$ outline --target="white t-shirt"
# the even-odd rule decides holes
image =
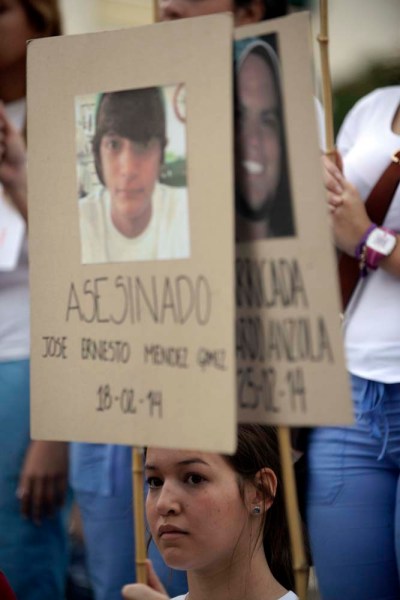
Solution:
[[[25,236],[20,255],[16,268],[11,271],[0,271],[0,361],[18,360],[28,358],[30,341],[29,334],[29,284],[28,261],[28,244]],[[8,117],[16,128],[22,130],[24,125],[26,110],[25,100],[23,99],[6,105],[6,109]],[[0,194],[4,193],[0,185]]]
[[[345,332],[345,342],[348,369],[353,374],[372,380],[387,383],[400,382],[400,278],[393,276],[379,268],[374,272],[370,272],[361,285],[364,286],[356,300],[354,306],[350,306],[350,313]],[[400,103],[400,85],[375,90],[357,103],[347,116],[338,137],[338,148],[344,158],[344,174],[357,188],[364,201],[392,159],[391,155],[400,148],[400,136],[392,131],[392,122]],[[400,233],[400,186],[398,186],[384,221],[385,226]]]
[[[110,216],[111,202],[109,192],[103,188],[97,192],[82,199],[79,206],[82,252],[82,263],[95,263],[135,261],[166,259],[188,258],[190,254],[189,233],[188,208],[186,188],[173,188],[156,183],[152,198],[152,216],[146,229],[138,236],[134,238],[129,238],[120,233],[113,224]]]

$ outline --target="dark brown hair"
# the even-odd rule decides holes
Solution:
[[[275,474],[277,478],[277,488],[274,497],[271,490],[263,489],[265,500],[273,500],[272,506],[264,513],[264,519],[261,523],[261,529],[264,551],[268,564],[274,577],[287,589],[294,589],[294,577],[291,554],[289,533],[284,500],[280,458],[277,431],[275,427],[256,424],[239,424],[238,429],[238,444],[236,453],[232,456],[224,455],[226,461],[240,477],[244,481],[254,482],[256,474],[265,467],[270,468]]]
[[[33,27],[40,35],[42,37],[61,35],[62,31],[62,20],[57,0],[20,0],[20,3],[24,10],[30,23]]]
[[[137,89],[125,90],[105,93],[100,96],[96,114],[96,122],[95,133],[92,143],[96,170],[100,181],[104,185],[100,155],[100,146],[103,136],[107,134],[115,134],[139,143],[145,143],[154,137],[160,140],[162,155],[166,144],[166,123],[164,103],[161,88],[155,87]]]

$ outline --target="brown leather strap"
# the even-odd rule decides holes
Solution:
[[[392,157],[392,161],[383,173],[380,178],[371,191],[365,203],[367,213],[372,222],[381,226],[400,181],[400,149]],[[342,254],[339,260],[338,267],[341,291],[343,311],[344,311],[348,303],[357,284],[360,274],[359,265],[357,259],[346,254]]]

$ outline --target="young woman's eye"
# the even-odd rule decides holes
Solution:
[[[162,480],[158,477],[151,476],[146,479],[147,484],[150,489],[156,489],[162,486]]]
[[[198,485],[205,481],[205,478],[202,476],[198,474],[194,473],[191,473],[186,476],[186,482],[191,485]]]
[[[279,129],[279,121],[278,116],[274,113],[267,113],[267,114],[261,116],[261,125],[266,129],[268,129],[276,131]]]

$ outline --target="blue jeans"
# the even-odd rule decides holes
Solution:
[[[352,376],[351,380],[356,422],[354,426],[342,427],[317,428],[310,432],[308,452],[308,479],[306,501],[306,515],[312,553],[320,589],[323,600],[400,600],[400,590],[400,384],[383,384]]]
[[[131,448],[127,446],[71,443],[71,481],[82,518],[85,539],[88,568],[96,600],[122,600],[121,589],[123,585],[135,582],[135,556],[134,537]],[[151,544],[148,554],[158,575],[171,597],[185,593],[187,589],[186,573],[173,570],[166,566],[154,544]]]
[[[68,561],[67,517],[69,511],[64,508],[51,517],[44,519],[39,526],[21,516],[19,500],[15,496],[21,470],[30,441],[29,428],[29,360],[19,360],[0,363],[0,568],[5,574],[19,600],[63,600],[65,596],[65,589]]]

